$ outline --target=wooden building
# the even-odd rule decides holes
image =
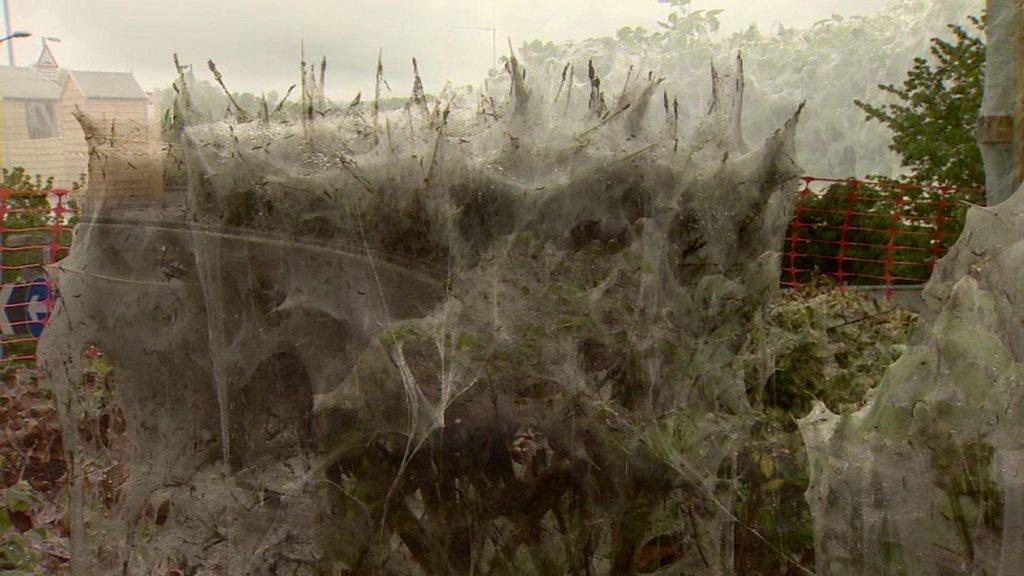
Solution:
[[[63,85],[60,95],[60,131],[66,142],[66,174],[88,173],[89,195],[141,196],[158,194],[162,172],[155,167],[159,154],[158,133],[154,135],[154,127],[149,117],[149,97],[141,88],[131,73],[80,71],[62,71]],[[83,115],[90,124],[90,139],[97,153],[90,155],[85,133],[77,116]]]
[[[46,44],[34,67],[0,66],[0,168],[22,167],[30,176],[40,175],[45,180],[52,177],[57,188],[72,188],[77,183],[87,184],[91,195],[147,196],[160,195],[162,180],[159,127],[152,115],[151,99],[130,72],[103,72],[68,70],[61,68]],[[85,133],[76,115],[87,119],[92,129],[92,142],[97,153],[90,155]]]
[[[31,68],[0,66],[0,168],[22,167],[31,175],[41,175],[44,179],[52,176],[59,186],[69,186],[75,178],[67,169],[65,141],[60,136],[60,87]]]

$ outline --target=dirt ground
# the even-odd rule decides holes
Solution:
[[[60,429],[52,396],[40,383],[38,372],[32,366],[0,367],[3,376],[0,385],[0,573],[17,575],[66,574],[68,559],[68,475]]]

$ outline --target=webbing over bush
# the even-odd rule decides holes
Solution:
[[[882,285],[890,298],[895,286],[924,284],[930,276],[936,261],[946,253],[962,229],[967,207],[984,204],[984,190],[860,180],[804,176],[782,256],[782,285],[795,288],[810,283],[816,273],[834,278],[840,288],[853,285]],[[34,361],[37,338],[57,298],[41,269],[65,256],[69,247],[75,208],[68,200],[69,190],[33,192],[0,189],[0,265],[3,275],[0,290],[7,299],[2,303],[5,314],[0,319],[3,334],[1,362]],[[29,291],[44,292],[45,299],[32,301]]]

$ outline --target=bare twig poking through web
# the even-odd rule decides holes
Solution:
[[[381,87],[383,79],[382,48],[378,53],[378,58],[376,71],[375,90],[374,101],[372,110],[373,132],[374,144],[379,143],[379,113],[381,93]]]
[[[627,74],[620,93],[617,99],[616,108],[620,108],[628,101],[628,92],[630,84],[633,78],[633,74],[635,69],[633,65],[630,65],[627,71]]]
[[[435,104],[433,111],[429,114],[429,124],[432,128],[438,126],[441,118],[442,107],[441,109],[442,102],[449,91],[451,85],[446,84],[434,102]]]
[[[271,114],[272,117],[277,115],[282,110],[284,105],[288,99],[290,95],[296,86],[295,84],[292,84],[287,90],[283,98],[280,100]]]
[[[312,119],[314,114],[317,110],[317,104],[319,97],[320,87],[318,83],[315,66],[311,63],[308,69],[310,93],[308,98],[309,106],[309,114]]]
[[[406,118],[407,125],[409,130],[409,141],[410,143],[415,141],[415,130],[411,107],[411,100],[407,101],[403,107],[403,112]]]
[[[319,106],[321,111],[326,110],[325,83],[325,76],[327,65],[326,56],[324,56],[321,61],[320,70],[320,74],[318,91],[319,95]]]
[[[307,114],[307,99],[308,93],[307,89],[306,66],[304,47],[304,41],[300,41],[300,115],[302,124],[304,141],[309,142],[308,122],[310,119],[311,114]]]
[[[569,78],[567,92],[565,103],[564,111],[563,115],[567,116],[570,108],[572,96],[573,87],[574,83],[574,64],[570,64]]]
[[[507,69],[511,76],[511,87],[513,99],[513,115],[525,114],[529,106],[530,94],[526,84],[526,70],[521,66],[516,57],[509,38],[509,58],[507,62]]]
[[[560,83],[555,96],[553,100],[552,99],[552,104],[558,101],[563,89],[565,84],[568,71],[570,67],[570,63],[567,62],[562,70]]]
[[[674,145],[674,151],[678,151],[679,143],[679,104],[677,96],[676,98],[673,98],[673,123]]]
[[[630,103],[626,103],[623,108],[621,108],[603,118],[600,122],[588,129],[574,136],[575,139],[580,140],[602,128],[610,123],[621,115],[631,107]]]
[[[178,76],[177,81],[174,86],[178,96],[176,103],[177,114],[182,118],[187,120],[194,114],[195,108],[191,98],[184,67],[180,63],[178,54],[174,53],[173,59]]]
[[[438,163],[441,148],[445,135],[445,131],[447,122],[450,112],[451,101],[448,102],[440,116],[435,143],[431,157],[431,161],[426,175],[423,182],[423,190],[429,189],[430,185],[433,180],[436,167]],[[440,96],[437,101],[440,102]]]
[[[670,137],[673,141],[673,151],[677,151],[679,139],[678,134],[678,125],[679,115],[678,100],[674,99],[670,101],[667,88],[663,92],[663,105],[665,116],[666,127],[665,128]]]
[[[603,118],[607,115],[608,111],[603,94],[601,90],[601,81],[593,65],[593,60],[588,60],[588,76],[590,81],[591,89],[588,107],[591,116],[597,118]]]
[[[419,108],[422,115],[425,119],[429,113],[427,107],[423,84],[418,67],[417,59],[414,57],[412,60],[414,75],[414,80],[412,100],[415,105]]]
[[[652,71],[648,76],[647,84],[634,102],[625,99],[620,106],[628,106],[633,105],[631,111],[627,117],[627,130],[630,137],[635,137],[644,129],[647,111],[657,87],[663,82],[664,78],[655,78]]]
[[[208,67],[213,74],[215,80],[227,97],[231,106],[235,109],[236,116],[240,122],[252,121],[252,115],[239,104],[231,93],[227,88],[224,82],[221,74],[212,60],[208,60]]]
[[[603,95],[600,91],[600,80],[597,76],[591,63],[590,68],[592,91],[590,101],[590,112],[587,118],[598,119],[598,123],[573,137],[583,145],[583,139],[593,133],[607,125],[628,111],[633,110],[627,118],[627,128],[631,136],[638,133],[645,118],[646,110],[654,90],[661,83],[661,79],[654,80],[653,75],[649,86],[641,93],[636,103],[624,98],[616,106],[614,112],[609,113],[605,105]]]

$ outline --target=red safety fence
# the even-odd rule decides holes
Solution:
[[[77,220],[77,210],[67,190],[47,190],[43,191],[0,189],[0,330],[2,334],[0,356],[3,361],[35,361],[36,344],[55,303],[56,294],[43,269],[44,265],[56,262],[65,256],[70,246],[72,229]]]
[[[894,285],[919,285],[928,280],[935,265],[960,234],[968,207],[984,203],[984,190],[871,181],[804,177],[782,255],[782,285],[796,287],[813,282],[816,275],[832,276],[841,288],[853,285],[884,286],[887,296],[892,298]],[[79,213],[67,190],[27,191],[0,189],[0,347],[0,361],[34,361],[36,344],[55,302],[56,295],[42,268],[66,256]]]
[[[782,284],[794,287],[810,282],[815,275],[833,276],[841,288],[852,285],[883,286],[888,299],[893,297],[894,286],[922,284],[928,280],[936,263],[956,240],[963,228],[967,210],[971,205],[985,205],[984,189],[932,186],[879,181],[845,180],[804,177],[783,254]]]

